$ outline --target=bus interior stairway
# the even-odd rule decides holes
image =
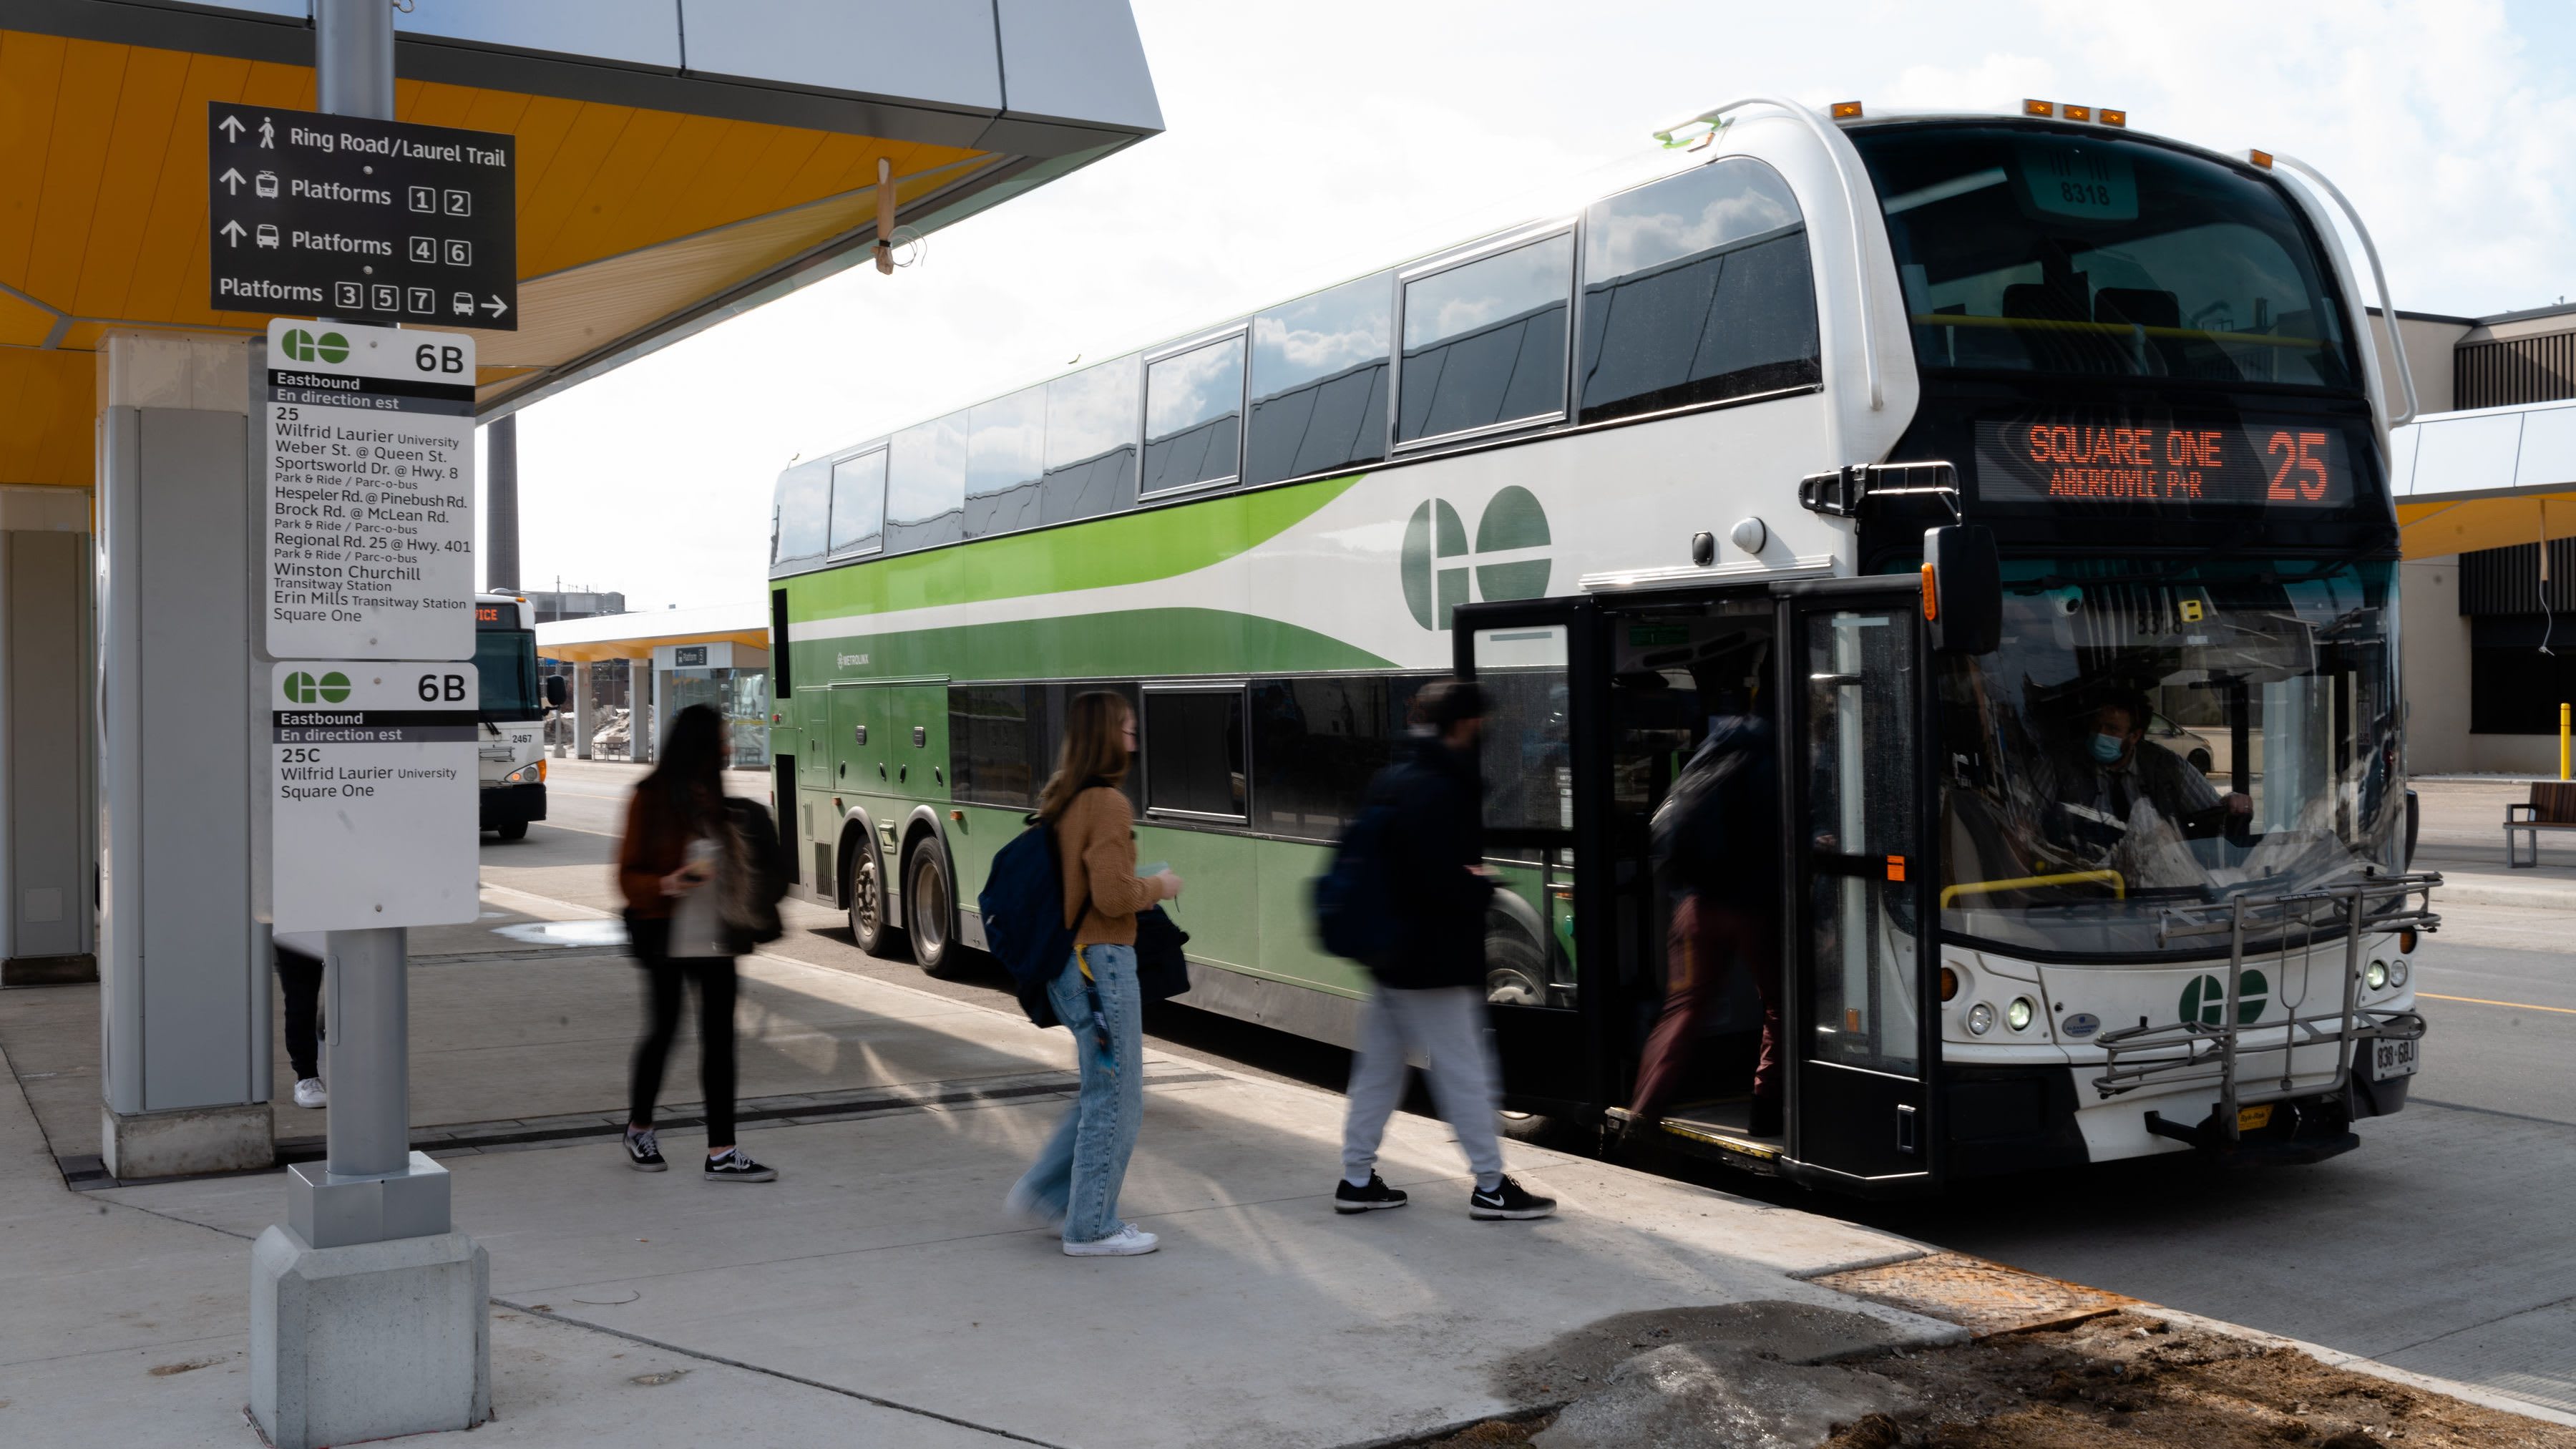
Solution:
[[[1624,1143],[1650,1141],[1662,1148],[1708,1158],[1763,1175],[1776,1175],[1777,1160],[1786,1146],[1784,1135],[1755,1135],[1749,1128],[1752,1102],[1749,1094],[1681,1103],[1667,1109],[1659,1122],[1643,1124],[1625,1107],[1613,1107],[1606,1114]]]

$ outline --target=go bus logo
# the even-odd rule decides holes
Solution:
[[[350,344],[343,334],[331,330],[317,335],[302,329],[291,329],[284,334],[282,341],[283,350],[291,360],[309,363],[317,360],[331,364],[345,362],[351,352]]]
[[[1456,606],[1470,601],[1469,584],[1472,573],[1477,598],[1486,601],[1534,598],[1545,594],[1553,563],[1545,551],[1553,540],[1543,507],[1528,489],[1514,485],[1500,489],[1484,507],[1471,551],[1461,515],[1447,500],[1432,498],[1417,507],[1406,526],[1400,561],[1403,590],[1410,612],[1423,629],[1449,629]]]
[[[345,674],[335,671],[317,677],[309,673],[298,671],[287,675],[282,682],[282,690],[288,702],[301,705],[324,703],[336,704],[345,701],[351,692],[351,683]]]

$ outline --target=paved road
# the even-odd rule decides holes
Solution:
[[[1934,1204],[1867,1204],[1817,1196],[1690,1162],[1665,1163],[1673,1173],[1718,1188],[1885,1227],[1930,1242],[2576,1411],[2576,1140],[2576,956],[2477,944],[2548,939],[2558,912],[2464,912],[2419,954],[2418,986],[2431,1027],[2418,1092],[2405,1114],[2361,1125],[2362,1149],[2314,1167],[2225,1172],[2181,1156],[2099,1168],[2066,1177],[1967,1184]],[[1150,1011],[1147,1034],[1159,1048],[1277,1076],[1338,1088],[1349,1061],[1342,1051],[1177,1006]],[[484,844],[487,879],[503,883],[521,867],[604,865],[621,818],[627,780],[604,769],[554,786],[552,819],[515,845]],[[1004,980],[988,963],[956,981],[931,981],[908,962],[863,956],[828,912],[806,908],[779,953],[960,998],[993,1000]]]

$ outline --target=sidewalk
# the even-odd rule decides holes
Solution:
[[[1336,1445],[1380,1442],[1504,1412],[1569,1388],[1502,1371],[1613,1315],[1765,1302],[1868,1314],[1892,1343],[1952,1342],[1960,1328],[1835,1293],[1805,1278],[1922,1252],[1901,1238],[1559,1154],[1517,1148],[1515,1171],[1566,1201],[1563,1217],[1539,1224],[1471,1223],[1456,1149],[1438,1123],[1399,1115],[1381,1169],[1417,1197],[1406,1211],[1345,1220],[1329,1212],[1341,1103],[1334,1095],[1148,1053],[1148,1116],[1124,1199],[1127,1214],[1165,1237],[1165,1251],[1142,1260],[1066,1260],[1050,1234],[1010,1222],[999,1202],[1071,1094],[1063,1039],[994,1010],[771,955],[746,961],[742,1019],[746,1146],[783,1170],[775,1186],[723,1186],[629,1171],[613,1142],[632,1027],[632,968],[616,956],[521,954],[414,966],[414,1098],[423,1129],[449,1134],[458,1223],[492,1253],[496,1421],[479,1435],[535,1443],[699,1443],[748,1435],[759,1442]],[[277,1173],[68,1192],[26,1100],[0,1094],[0,1439],[10,1443],[254,1443],[244,1422],[248,1239],[284,1212]],[[666,1134],[673,1162],[688,1163],[703,1137],[684,1128]],[[670,1096],[687,1096],[696,1066],[675,1061]],[[28,993],[11,993],[0,1012],[23,1027]]]

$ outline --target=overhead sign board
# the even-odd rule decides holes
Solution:
[[[264,612],[266,653],[276,659],[347,658],[453,660],[473,657],[475,570],[474,338],[461,334],[281,320],[270,324],[265,389]]]
[[[271,910],[276,930],[327,931],[466,922],[478,917],[478,678],[472,663],[282,662],[273,667],[271,691]]]
[[[211,304],[219,310],[325,315],[341,319],[514,330],[517,325],[514,136],[211,101],[208,146]]]

